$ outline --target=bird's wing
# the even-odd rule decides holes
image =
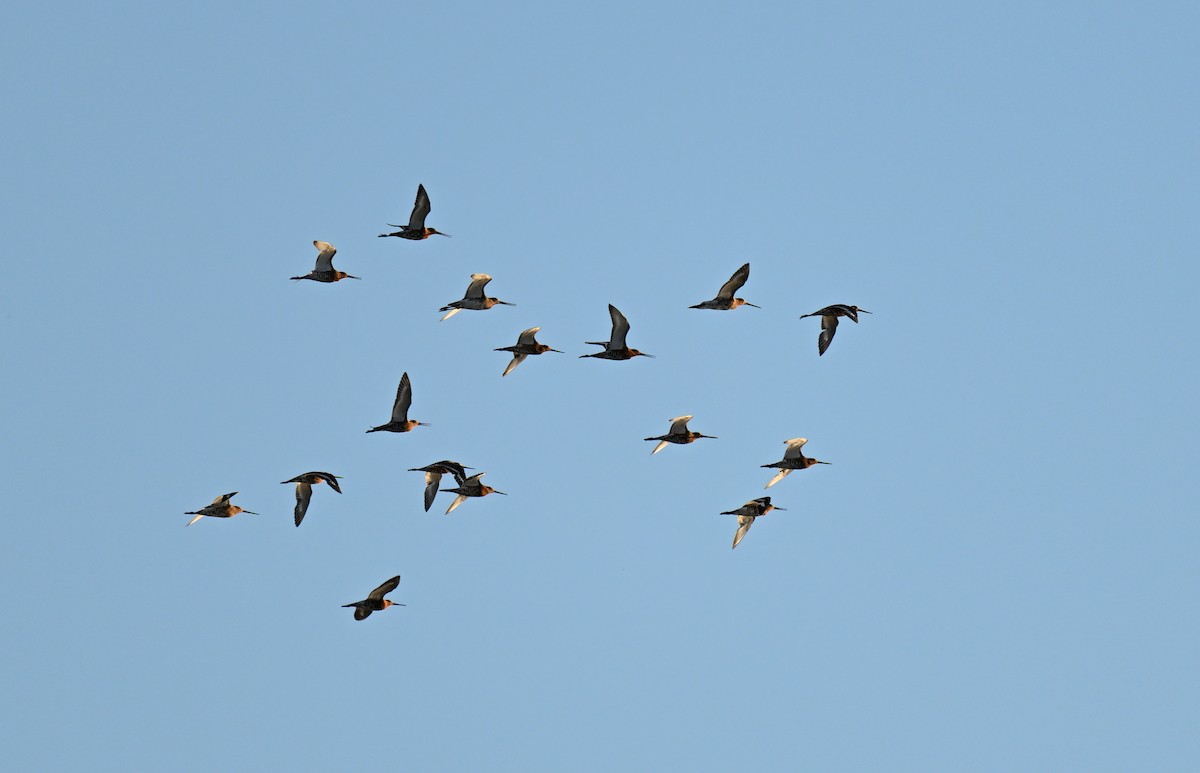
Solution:
[[[230,492],[232,493],[224,494],[219,496],[214,499],[210,506],[213,505],[223,505],[228,503],[229,501],[237,492]]]
[[[528,355],[521,353],[523,354],[515,354],[510,362],[503,372],[501,377],[506,376],[518,366],[522,362],[526,359]]]
[[[412,397],[411,383],[408,375],[405,371],[399,383],[391,417],[393,422],[405,422],[411,405]]]
[[[739,515],[738,518],[739,527],[733,539],[732,548],[736,548],[751,527],[755,519],[754,516]]]
[[[787,446],[784,456],[784,460],[803,457],[802,448],[807,442],[807,438],[800,437],[784,441]]]
[[[426,486],[424,492],[424,510],[428,512],[436,496],[442,475],[441,473],[435,472],[425,472],[425,478]]]
[[[520,334],[518,340],[518,345],[532,345],[537,343],[535,339],[536,333],[541,330],[540,326],[527,329]]]
[[[734,295],[745,283],[748,279],[749,275],[749,263],[746,263],[734,272],[730,279],[722,286],[718,292],[716,297],[720,299],[731,299]]]
[[[425,220],[431,209],[430,201],[427,193],[422,184],[419,184],[417,193],[413,208],[408,225],[408,229],[423,230],[425,226]]]
[[[830,315],[824,315],[821,317],[822,323],[822,328],[818,342],[819,356],[825,353],[834,337],[838,324],[838,317]]]
[[[446,511],[445,514],[448,515],[457,508],[464,502],[469,498],[465,495],[459,494],[451,504]]]
[[[671,444],[667,441],[660,441],[653,450],[651,456],[656,454]]]
[[[295,525],[298,527],[301,523],[305,515],[311,499],[312,491],[312,485],[305,483],[298,483],[296,487],[296,504],[294,510]]]
[[[780,469],[778,473],[768,482],[764,488],[769,488],[782,480],[793,471],[790,469]]]
[[[360,621],[367,618],[372,614],[372,610],[368,607],[355,605],[354,619]]]
[[[669,434],[673,435],[682,434],[687,434],[689,430],[687,426],[688,421],[694,416],[690,415],[686,415],[671,419],[671,425]]]
[[[332,260],[337,251],[335,247],[329,243],[324,241],[314,240],[313,244],[319,251],[316,261],[315,271],[333,271]]]
[[[626,338],[630,328],[628,321],[624,315],[614,306],[610,304],[609,309],[612,322],[612,329],[608,348],[613,349],[622,349],[626,348]]]
[[[320,476],[329,487],[339,494],[342,492],[336,476],[326,472],[316,472],[312,474]]]
[[[396,588],[400,582],[400,576],[396,576],[387,580],[371,592],[368,596],[368,600],[379,600]]]
[[[747,504],[756,506],[760,511],[765,509],[770,506],[771,500],[771,496],[764,496],[747,502]]]
[[[459,482],[459,487],[464,488],[476,487],[481,486],[481,478],[487,473],[478,473],[478,474],[465,478]]]
[[[453,465],[450,469],[457,484],[461,487],[467,480],[465,469],[462,465],[455,462],[449,462],[448,465]]]
[[[205,516],[203,513],[197,513],[194,518],[189,521],[185,526],[189,526],[193,524]]]
[[[463,298],[485,298],[484,288],[489,281],[493,278],[486,274],[471,274],[472,281],[468,287],[466,292]]]

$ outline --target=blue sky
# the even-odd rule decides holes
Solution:
[[[223,10],[120,4],[29,6],[6,15],[3,219],[11,274],[1,286],[7,535],[2,543],[6,714],[0,736],[18,768],[272,768],[824,770],[1190,769],[1197,765],[1196,491],[1184,472],[1197,457],[1194,295],[1198,162],[1197,9],[1184,3],[706,5],[270,4]],[[450,517],[422,512],[420,464],[458,458],[510,496],[468,501]],[[761,494],[785,439],[802,435],[826,466],[796,473],[770,491],[778,505],[732,552],[733,518],[717,515]],[[608,333],[608,302],[629,316],[631,345],[658,356],[624,363],[576,359]],[[374,237],[407,216],[418,182],[433,198],[429,224],[454,235],[418,243]],[[302,528],[292,526],[290,477],[312,468],[344,475],[342,497],[319,486]],[[855,303],[875,313],[842,326],[828,354],[816,357],[817,320],[796,318],[830,303]],[[518,305],[437,320],[477,271],[494,275],[488,292]],[[363,431],[386,420],[403,371],[413,378],[413,417],[432,423],[404,436]],[[337,267],[365,279],[328,286],[287,280],[312,268],[315,238],[335,244]],[[748,260],[752,274],[741,295],[763,309],[691,311]],[[341,607],[397,573],[399,607],[358,623]],[[556,349],[501,379],[508,345],[532,325]],[[232,490],[254,515],[184,527],[184,513]],[[648,455],[670,418],[686,413],[711,440]]]

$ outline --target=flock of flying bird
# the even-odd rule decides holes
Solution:
[[[408,471],[425,473],[424,508],[428,513],[439,492],[457,494],[445,513],[452,512],[468,499],[503,493],[481,482],[486,473],[466,474],[471,469],[455,461],[443,460]],[[608,341],[585,342],[604,349],[579,357],[618,360],[655,356],[627,346],[630,324],[622,312],[610,304],[611,331]],[[496,305],[514,305],[485,294],[485,287],[493,278],[486,274],[473,274],[463,298],[440,307],[443,322],[463,310],[488,310]],[[407,225],[388,224],[399,231],[378,235],[411,240],[424,240],[433,235],[450,236],[424,224],[432,208],[425,187],[421,184]],[[340,495],[339,475],[315,471],[304,473],[281,483],[295,485],[294,521],[298,528],[306,515],[314,486],[323,483]],[[406,433],[426,423],[407,417],[412,403],[412,385],[407,371],[400,379],[389,422],[366,430]],[[842,316],[858,324],[858,313],[871,313],[853,305],[833,304],[801,317],[821,317],[817,354],[824,355],[833,339]],[[787,447],[782,460],[760,466],[779,470],[764,487],[773,487],[793,471],[830,463],[805,456],[802,450],[808,439],[801,437],[784,441]],[[761,308],[735,295],[748,280],[750,269],[748,262],[737,269],[713,299],[689,307],[694,309],[731,310],[744,305]],[[331,243],[314,240],[318,254],[313,271],[290,279],[330,283],[359,278],[334,268],[332,261],[337,251]],[[536,341],[540,326],[522,330],[515,345],[497,348],[514,356],[501,375],[506,377],[529,356],[561,351]],[[736,548],[757,518],[782,508],[772,504],[770,495],[750,500],[738,508],[720,514],[737,516],[738,525],[731,547]],[[354,608],[354,620],[362,620],[374,613],[399,603],[383,598],[399,586],[400,576],[394,576],[376,587],[366,598],[343,606]],[[670,444],[689,444],[701,438],[715,438],[688,429],[692,414],[673,418],[668,433],[644,439],[658,442],[651,454],[657,454]],[[189,526],[204,517],[230,518],[240,513],[256,514],[230,502],[236,491],[218,496],[209,506],[184,514],[196,516],[185,525]],[[443,475],[451,475],[457,485],[452,488],[440,488]]]

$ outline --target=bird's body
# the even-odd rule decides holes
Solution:
[[[391,419],[388,423],[371,428],[367,432],[385,431],[392,432],[408,432],[420,425],[429,426],[424,422],[408,419],[408,412],[411,406],[412,396],[411,383],[408,375],[405,371],[400,381],[393,407]]]
[[[352,276],[344,272],[335,270],[332,265],[332,259],[338,250],[327,242],[314,240],[313,244],[319,251],[314,270],[303,276],[291,277],[292,280],[302,280],[306,279],[324,283],[333,283],[345,278],[360,279],[360,277]]]
[[[410,468],[410,471],[421,471],[425,473],[424,510],[428,512],[439,489],[440,481],[443,475],[451,474],[460,486],[467,480],[465,469],[473,469],[453,461],[444,460],[419,468]]]
[[[686,415],[671,419],[671,426],[668,434],[661,436],[644,438],[648,441],[660,441],[651,454],[656,454],[671,444],[689,444],[700,438],[717,439],[713,436],[707,436],[697,432],[689,431],[687,423],[694,416]]]
[[[388,224],[392,227],[401,229],[397,232],[380,234],[379,237],[397,237],[412,240],[423,240],[432,235],[440,235],[449,237],[450,235],[425,226],[425,220],[431,209],[430,200],[423,186],[419,184],[414,206],[407,225]]]
[[[313,485],[325,483],[338,494],[342,493],[337,476],[324,472],[307,472],[281,483],[296,483],[296,504],[294,510],[295,526],[299,526],[304,518],[311,499]]]
[[[483,497],[493,493],[507,495],[487,485],[482,484],[481,479],[486,473],[479,473],[470,477],[458,481],[459,485],[454,488],[441,490],[442,492],[458,494],[455,499],[448,508],[445,514],[449,514],[469,498],[476,497]]]
[[[354,620],[362,620],[368,617],[374,612],[383,610],[393,605],[404,606],[404,604],[385,599],[384,596],[396,589],[400,581],[400,575],[386,581],[371,592],[366,599],[343,605],[343,608],[354,607]]]
[[[535,336],[541,327],[534,327],[521,332],[517,344],[512,346],[496,348],[495,351],[503,351],[513,353],[513,358],[503,372],[501,377],[506,376],[530,355],[539,355],[549,351],[561,353],[561,351],[537,342]]]
[[[872,313],[858,307],[844,304],[835,304],[823,308],[815,312],[800,316],[801,319],[813,316],[820,316],[822,327],[818,342],[819,356],[824,354],[828,348],[835,335],[838,324],[838,318],[843,316],[858,324],[858,313]]]
[[[230,503],[230,499],[238,493],[232,492],[215,498],[211,504],[198,511],[191,511],[184,513],[196,516],[184,526],[189,526],[204,517],[230,518],[240,513],[257,514]]]
[[[689,307],[694,309],[727,310],[735,309],[745,305],[757,308],[761,308],[741,298],[735,298],[734,295],[747,281],[750,271],[749,263],[746,263],[734,272],[730,279],[722,286],[715,298]]]
[[[612,360],[628,360],[638,356],[654,357],[655,356],[628,347],[626,341],[630,326],[625,317],[615,306],[608,304],[612,326],[609,342],[585,342],[591,345],[596,345],[605,347],[604,351],[592,354],[582,355],[579,358],[596,358]]]
[[[796,469],[805,469],[816,464],[831,464],[831,463],[807,457],[802,453],[802,447],[807,443],[807,439],[801,437],[784,441],[787,446],[784,457],[781,461],[760,466],[767,468],[776,468],[781,471],[773,477],[764,488],[769,488],[780,481]]]
[[[736,548],[750,528],[756,518],[765,515],[773,510],[785,511],[785,508],[777,507],[771,504],[771,497],[767,496],[748,501],[738,509],[721,513],[725,515],[737,515],[739,527],[733,539],[732,548]]]
[[[438,311],[447,312],[440,321],[448,319],[462,310],[487,310],[496,305],[516,305],[493,297],[487,297],[484,292],[485,287],[492,277],[486,274],[471,274],[471,280],[463,299],[449,303]]]

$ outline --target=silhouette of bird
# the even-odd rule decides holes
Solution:
[[[644,438],[647,442],[655,440],[662,441],[652,450],[652,455],[656,454],[670,444],[686,444],[691,443],[700,438],[717,439],[713,436],[707,436],[700,433],[690,431],[686,425],[693,415],[684,415],[670,420],[671,426],[668,434],[661,436]]]
[[[773,510],[787,511],[785,508],[777,507],[771,504],[771,497],[767,496],[748,501],[738,509],[720,514],[737,515],[739,527],[733,539],[732,548],[736,548],[745,535],[753,524],[755,519],[768,513]]]
[[[486,297],[484,293],[484,287],[491,281],[492,277],[486,274],[471,274],[472,280],[467,289],[463,299],[449,303],[438,311],[449,311],[440,319],[443,321],[453,316],[462,310],[485,310],[490,309],[495,305],[516,305],[491,297]]]
[[[189,526],[204,517],[231,518],[239,513],[258,514],[244,509],[242,507],[230,504],[230,499],[238,493],[232,492],[215,498],[212,503],[198,511],[192,511],[184,513],[196,516],[184,526]]]
[[[406,606],[403,604],[385,599],[384,596],[396,589],[400,581],[400,576],[396,576],[386,581],[372,591],[366,599],[343,605],[343,608],[354,607],[354,619],[359,621],[367,618],[374,612],[384,610],[393,605]]]
[[[327,483],[331,489],[340,494],[342,493],[338,480],[338,476],[325,472],[307,472],[281,483],[283,484],[296,483],[296,504],[294,510],[295,526],[299,526],[304,518],[312,496],[312,485]]]
[[[379,237],[398,237],[411,240],[423,240],[434,234],[449,237],[450,235],[425,226],[425,220],[431,209],[430,200],[423,185],[419,185],[413,209],[410,215],[409,223],[405,225],[387,224],[391,227],[402,229],[393,233],[379,234]]]
[[[780,481],[796,469],[805,469],[816,464],[832,464],[830,463],[807,457],[802,453],[802,447],[807,443],[807,439],[801,437],[784,441],[787,446],[784,456],[781,461],[760,466],[767,468],[777,468],[781,470],[768,482],[764,488],[769,488]]]
[[[460,486],[467,480],[465,470],[474,468],[466,467],[455,461],[443,460],[420,468],[410,468],[410,471],[421,471],[425,473],[424,510],[428,512],[435,498],[442,476],[446,474],[451,474]]]
[[[425,422],[407,419],[412,400],[411,382],[406,371],[400,381],[392,411],[391,419],[388,423],[368,429],[367,433],[379,431],[398,432],[407,432],[418,426],[430,426]]]
[[[335,270],[332,265],[332,259],[337,251],[330,243],[316,240],[312,243],[319,251],[314,270],[303,276],[291,277],[292,280],[302,280],[306,279],[324,283],[333,283],[345,278],[360,279],[360,277],[353,276],[341,271]]]
[[[535,335],[542,328],[534,327],[523,331],[520,335],[517,344],[506,347],[496,348],[495,351],[504,351],[513,353],[513,358],[503,372],[502,377],[506,376],[530,355],[539,355],[549,351],[563,353],[559,350],[553,349],[547,345],[539,343],[535,340]]]
[[[493,493],[507,495],[489,486],[482,484],[480,480],[486,473],[479,473],[459,482],[459,487],[440,490],[443,492],[454,493],[458,495],[448,508],[445,514],[449,514],[469,498],[474,497],[483,497]]]
[[[745,305],[757,308],[762,308],[740,298],[733,297],[736,292],[743,286],[748,279],[751,270],[748,262],[734,272],[730,279],[721,287],[714,299],[688,307],[695,309],[730,310]]]
[[[815,312],[800,316],[801,319],[813,316],[821,316],[822,329],[818,341],[819,356],[824,354],[834,337],[838,324],[838,317],[845,316],[858,324],[858,313],[872,313],[856,306],[850,306],[843,304],[835,304],[821,309]]]
[[[625,316],[614,306],[609,304],[609,310],[612,323],[612,328],[609,342],[585,342],[591,345],[597,345],[605,347],[604,351],[592,354],[581,355],[580,358],[590,357],[613,360],[627,360],[637,356],[655,357],[654,356],[626,346],[626,339],[630,326]]]

